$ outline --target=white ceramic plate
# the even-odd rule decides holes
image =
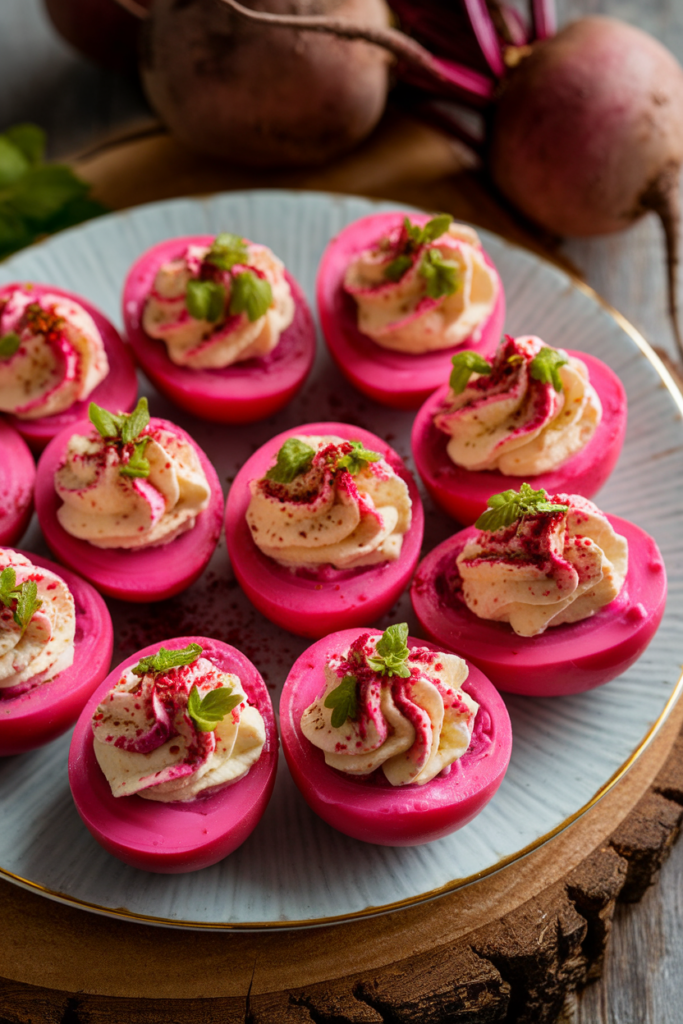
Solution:
[[[293,927],[347,919],[411,904],[467,884],[521,856],[569,824],[609,788],[662,722],[680,676],[683,599],[682,476],[683,403],[648,346],[590,293],[553,266],[485,231],[483,242],[500,270],[508,298],[507,332],[538,334],[551,344],[590,351],[613,367],[625,383],[629,401],[629,424],[625,448],[615,472],[600,496],[600,505],[648,529],[662,549],[669,576],[669,603],[660,631],[639,663],[618,679],[594,691],[561,699],[507,698],[515,734],[511,768],[495,798],[477,819],[452,836],[415,849],[380,848],[348,839],[313,816],[296,789],[282,760],[274,797],[261,823],[243,846],[219,865],[191,875],[163,876],[137,871],[108,856],[91,838],[74,809],[67,781],[68,735],[40,751],[0,761],[0,875],[48,896],[98,912],[170,926],[225,928]],[[397,205],[347,197],[276,191],[257,191],[159,203],[109,216],[34,247],[0,266],[0,283],[25,279],[58,285],[82,294],[120,325],[119,295],[128,266],[146,247],[173,235],[233,231],[265,243],[281,256],[313,302],[316,267],[326,243],[342,226],[370,212],[395,209]],[[223,543],[202,579],[178,598],[154,606],[130,606],[111,600],[120,659],[149,643],[180,634],[209,634],[239,646],[261,668],[275,702],[290,665],[308,643],[269,625],[248,603],[232,578]],[[244,459],[275,433],[310,420],[349,420],[384,436],[410,463],[409,436],[413,414],[388,410],[356,394],[334,368],[321,341],[316,367],[302,393],[278,416],[248,428],[218,427],[181,414],[143,382],[153,414],[174,419],[188,429],[213,459],[225,489]],[[451,534],[452,523],[426,500],[427,547]],[[405,619],[415,624],[406,595],[383,625]],[[34,525],[23,546],[43,548],[39,532]]]

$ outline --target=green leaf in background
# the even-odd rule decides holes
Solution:
[[[107,212],[106,207],[88,196],[90,186],[75,175],[67,165],[44,163],[45,133],[36,125],[26,123],[13,126],[0,135],[0,259],[44,236],[93,218]]]
[[[205,257],[204,261],[223,270],[230,270],[235,264],[247,262],[248,254],[247,247],[242,237],[229,233],[222,233],[216,237]]]
[[[43,162],[46,143],[46,136],[44,131],[37,125],[30,123],[22,123],[11,127],[4,133],[4,137],[10,141],[23,155],[31,166],[37,166]]]
[[[459,286],[459,268],[455,262],[445,259],[438,249],[428,249],[423,255],[418,272],[425,278],[427,295],[434,299],[453,294]]]

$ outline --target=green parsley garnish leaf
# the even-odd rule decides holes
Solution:
[[[408,678],[411,673],[406,663],[409,653],[407,645],[408,629],[407,623],[400,623],[389,626],[375,646],[375,654],[368,658],[368,664],[375,671],[381,674],[391,676],[396,675],[403,678]]]
[[[17,352],[21,344],[21,340],[19,336],[16,332],[11,331],[0,337],[0,359],[4,360],[9,358]]]
[[[331,724],[333,728],[341,728],[348,718],[355,719],[357,715],[357,678],[351,674],[346,674],[340,684],[326,696],[324,703],[325,707],[333,709]]]
[[[273,301],[271,285],[265,278],[261,278],[250,269],[233,276],[230,304],[230,313],[234,315],[246,312],[249,320],[254,322],[266,313]]]
[[[458,264],[444,258],[438,249],[428,249],[423,256],[419,268],[419,273],[425,278],[427,285],[426,291],[428,296],[434,299],[453,294],[459,286]]]
[[[487,510],[476,520],[475,526],[480,529],[492,532],[510,525],[525,515],[552,514],[568,511],[569,505],[557,504],[548,501],[546,491],[542,488],[535,491],[526,483],[522,483],[519,492],[510,489],[489,498]]]
[[[449,214],[440,214],[428,221],[422,229],[422,242],[425,243],[433,241],[440,237],[447,232],[453,219]]]
[[[133,452],[130,457],[127,463],[123,463],[119,468],[120,475],[131,477],[148,477],[150,472],[150,466],[149,462],[145,456],[146,445],[152,439],[147,435],[135,443]]]
[[[191,664],[202,654],[203,649],[199,644],[191,643],[184,649],[167,650],[162,645],[156,654],[143,657],[132,670],[135,675],[142,676],[149,673],[161,673],[173,668]]]
[[[7,607],[11,607],[16,601],[16,606],[13,613],[14,622],[21,628],[22,634],[26,629],[34,613],[41,607],[43,602],[37,598],[37,583],[31,579],[16,587],[16,571],[11,567],[6,567],[0,575],[0,601]]]
[[[449,385],[454,394],[461,394],[465,389],[473,372],[483,375],[489,375],[492,371],[492,365],[478,353],[468,350],[457,353],[452,359],[453,369],[450,376]]]
[[[224,285],[219,282],[192,279],[187,283],[186,296],[186,303],[189,314],[195,319],[215,323],[224,315],[226,293]]]
[[[393,282],[399,281],[411,266],[413,262],[412,256],[406,255],[399,255],[388,264],[384,271],[385,278]]]
[[[136,441],[141,431],[147,426],[150,421],[147,398],[142,396],[131,414],[114,414],[92,402],[90,403],[88,414],[90,420],[103,438],[116,440],[126,444]]]
[[[309,468],[316,452],[311,446],[296,438],[289,438],[282,446],[277,454],[276,464],[267,471],[265,475],[266,479],[281,483],[290,483],[298,476],[306,472]]]
[[[148,407],[148,403],[146,397],[141,397],[132,413],[122,415],[121,438],[124,444],[130,443],[136,440],[141,432],[149,423],[150,419]]]
[[[212,689],[201,699],[197,686],[193,684],[188,697],[187,710],[190,717],[200,731],[206,732],[214,731],[219,722],[245,699],[240,692],[234,694],[230,685]]]
[[[543,383],[552,384],[556,392],[560,392],[562,388],[562,383],[559,371],[560,367],[568,364],[569,360],[566,355],[550,347],[543,347],[533,359],[530,365],[530,373],[533,378]]]
[[[247,259],[247,247],[243,238],[232,233],[222,233],[216,237],[203,261],[223,270],[230,270],[235,264],[244,263]]]
[[[351,441],[352,451],[341,457],[336,464],[336,469],[346,469],[353,475],[358,473],[370,463],[380,461],[382,457],[379,453],[366,449],[360,441]]]

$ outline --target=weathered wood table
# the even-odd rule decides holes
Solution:
[[[188,1021],[330,1021],[553,1020],[559,1012],[564,992],[602,972],[602,977],[565,1005],[566,1024],[670,1024],[679,1021],[683,971],[683,929],[677,912],[683,872],[683,843],[674,848],[657,885],[647,890],[675,838],[683,812],[683,740],[677,739],[681,710],[617,789],[568,832],[519,865],[515,877],[495,876],[479,891],[476,913],[463,893],[408,912],[342,927],[349,962],[341,979],[319,938],[270,936],[264,946],[248,936],[198,936],[188,948],[186,933],[163,938],[168,948],[198,971],[192,991],[177,982],[171,970],[148,977],[136,951],[153,949],[157,930],[120,922],[110,922],[52,904],[0,881],[0,1022]],[[438,135],[392,113],[368,148],[329,169],[290,177],[233,173],[211,166],[198,170],[197,162],[156,132],[86,153],[78,163],[82,173],[96,184],[100,197],[114,207],[194,191],[276,184],[378,195],[449,210],[539,249],[539,242],[496,205],[482,183],[470,174],[451,177],[463,164],[463,154]],[[0,9],[0,128],[29,118],[48,128],[52,155],[63,157],[85,149],[105,133],[150,116],[136,83],[88,66],[53,35],[37,0],[4,0]],[[556,257],[573,262],[590,284],[639,328],[650,342],[675,355],[665,309],[663,262],[658,225],[650,218],[618,237],[566,244]],[[561,3],[561,20],[598,10],[635,20],[665,42],[683,60],[683,6],[657,2],[635,10],[623,0]],[[211,980],[211,971],[235,958],[234,980]],[[409,155],[395,160],[397,133],[410,142]],[[606,960],[602,956],[618,899]],[[127,989],[116,977],[120,968],[128,972]],[[429,935],[441,928],[439,942]]]

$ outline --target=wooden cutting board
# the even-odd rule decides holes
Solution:
[[[683,812],[683,704],[679,704],[636,763],[590,811],[537,851],[466,888],[418,907],[322,929],[249,933],[192,932],[158,928],[100,916],[59,904],[0,880],[0,1018],[36,1024],[130,1024],[218,1022],[368,1024],[390,1020],[420,1024],[443,1021],[554,1020],[568,992],[599,974],[616,900],[638,900],[652,880],[678,832]],[[392,110],[371,140],[332,167],[296,172],[248,172],[195,155],[172,140],[156,123],[143,124],[80,155],[74,162],[79,173],[93,184],[96,196],[116,210],[161,198],[239,188],[291,187],[376,196],[445,211],[495,231],[567,266],[550,241],[519,221],[472,170],[468,153],[443,135]]]

